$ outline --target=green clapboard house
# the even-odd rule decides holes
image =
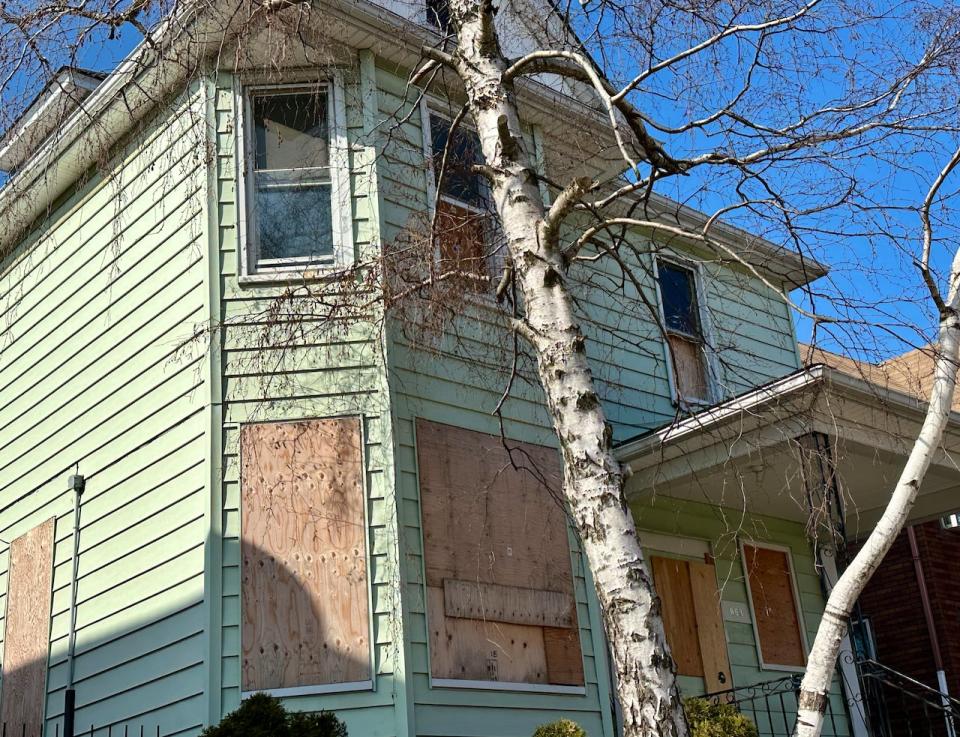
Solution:
[[[618,720],[599,608],[575,538],[546,486],[557,485],[556,441],[536,382],[516,381],[499,420],[494,414],[510,370],[513,346],[501,313],[484,295],[468,293],[454,314],[415,303],[404,315],[385,314],[377,280],[359,281],[352,301],[323,312],[324,278],[411,240],[437,201],[438,217],[469,224],[476,208],[469,182],[437,193],[431,159],[457,105],[410,89],[406,77],[436,33],[418,3],[317,2],[306,20],[236,12],[238,2],[190,3],[108,76],[66,68],[0,142],[0,167],[11,174],[0,194],[0,613],[4,613],[0,718],[18,732],[61,734],[65,689],[75,687],[78,726],[195,735],[257,691],[276,693],[294,710],[335,710],[355,737],[522,737],[544,722],[569,716],[595,737],[614,737]],[[785,734],[791,676],[801,671],[834,569],[835,536],[809,534],[810,508],[851,538],[869,528],[922,409],[898,394],[828,368],[802,365],[788,306],[780,295],[824,275],[825,267],[722,223],[715,234],[740,262],[675,239],[638,257],[644,281],[632,286],[603,261],[578,271],[580,303],[602,399],[630,477],[629,495],[663,603],[669,637],[686,695],[775,683],[788,698],[772,721],[769,702],[743,705],[767,734]],[[530,147],[547,174],[612,164],[602,116],[545,81],[518,90]],[[520,0],[500,15],[517,50],[566,31],[557,17]],[[859,689],[849,667],[836,679],[828,734],[867,734],[847,705]],[[940,513],[955,472],[939,461],[915,512],[920,518]],[[706,216],[656,197],[651,202],[665,222],[702,225]],[[69,652],[74,542],[77,546],[75,648]],[[85,479],[76,533],[71,475]],[[512,466],[507,446],[537,467],[538,477]],[[836,488],[841,484],[859,526],[853,530]],[[657,305],[668,329],[662,332],[643,304]],[[573,146],[572,125],[592,133]],[[453,148],[470,149],[466,127]]]

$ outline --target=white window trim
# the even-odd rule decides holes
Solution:
[[[667,333],[663,296],[659,284],[659,263],[664,262],[692,272],[696,291],[697,309],[701,328],[706,371],[707,397],[699,398],[680,397],[677,385],[669,342],[665,337],[662,341],[671,397],[674,404],[684,409],[694,409],[711,405],[718,399],[717,383],[718,369],[713,349],[714,341],[713,327],[706,304],[706,292],[701,263],[671,254],[653,256],[653,273],[660,324]],[[678,335],[684,335],[678,331],[673,331]]]
[[[306,278],[319,277],[348,268],[355,261],[354,252],[352,209],[346,117],[346,105],[342,71],[334,70],[327,81],[292,82],[280,84],[241,84],[235,91],[235,108],[238,117],[235,156],[237,189],[238,241],[241,283],[274,283],[286,281],[301,281]],[[252,162],[254,152],[249,143],[252,139],[251,94],[261,91],[303,90],[304,89],[325,89],[327,94],[330,147],[331,218],[333,243],[333,253],[330,257],[304,264],[302,260],[291,259],[287,265],[280,264],[261,269],[257,269],[256,244],[249,223],[249,204],[253,189]]]
[[[580,695],[586,695],[586,686],[567,686],[561,685],[512,682],[431,678],[431,687],[436,688],[451,688],[477,690],[504,691],[551,694]]]
[[[748,597],[758,661],[761,670],[766,670],[801,673],[806,672],[806,666],[783,665],[764,661],[757,620],[758,621],[744,546],[749,546],[754,548],[772,550],[784,553],[788,563],[789,575],[803,651],[805,661],[809,654],[809,646],[803,614],[801,601],[794,564],[792,558],[792,551],[789,547],[771,543],[740,540],[739,544],[742,568]]]
[[[241,700],[245,700],[258,693],[263,693],[278,698],[286,698],[304,696],[342,693],[373,690],[373,680],[343,683],[280,688],[255,691],[245,691],[241,693]]]

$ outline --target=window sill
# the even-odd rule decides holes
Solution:
[[[586,696],[586,686],[569,686],[546,684],[534,684],[511,682],[488,681],[449,679],[431,679],[431,686],[435,688],[442,688],[501,691],[509,691],[527,693],[538,693],[560,695],[567,695]]]
[[[302,270],[267,271],[251,274],[245,274],[237,277],[238,283],[241,287],[269,286],[299,284],[326,280],[344,271],[333,264],[310,267]]]
[[[267,689],[256,691],[246,691],[241,693],[241,700],[247,699],[257,693],[263,693],[278,698],[286,698],[302,696],[334,694],[352,692],[373,691],[373,680],[333,684]]]

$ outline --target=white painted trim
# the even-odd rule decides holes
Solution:
[[[704,556],[712,555],[710,542],[702,539],[670,535],[638,529],[638,534],[643,548],[653,552],[661,552],[693,559],[697,558],[702,560]]]
[[[240,270],[239,281],[241,285],[288,282],[325,277],[332,271],[347,269],[355,260],[349,150],[346,122],[346,99],[342,71],[334,68],[327,81],[291,81],[287,83],[271,84],[242,83],[235,87],[236,142],[235,165],[238,222],[237,235]],[[332,255],[309,261],[294,258],[287,264],[273,264],[258,269],[254,238],[248,225],[251,217],[249,206],[254,178],[251,173],[253,156],[251,126],[252,122],[251,95],[259,91],[308,89],[325,90],[327,95],[329,138],[329,171],[331,198]]]
[[[753,623],[752,627],[755,641],[758,661],[761,670],[804,673],[807,666],[795,666],[770,663],[764,660],[757,621],[757,617],[744,548],[747,545],[760,549],[766,549],[782,552],[786,555],[789,571],[789,575],[794,601],[794,605],[805,661],[809,653],[809,647],[795,568],[793,562],[791,548],[778,544],[741,539],[739,543],[741,567],[744,573],[744,582],[747,590],[749,607]]]
[[[273,689],[266,689],[258,691],[247,691],[241,693],[241,701],[259,693],[263,693],[278,698],[285,698],[314,695],[320,695],[373,690],[373,680],[362,681],[334,684],[293,687]]]
[[[536,684],[509,682],[473,680],[445,679],[431,678],[431,686],[435,688],[453,688],[477,690],[508,691],[531,693],[560,694],[573,695],[586,695],[586,686],[569,686],[546,684]]]
[[[869,737],[869,730],[867,726],[865,714],[865,701],[862,693],[860,680],[855,663],[855,655],[850,638],[848,630],[843,639],[837,661],[842,677],[842,687],[847,697],[847,709],[854,737]],[[820,549],[818,554],[828,594],[834,587],[839,577],[836,561],[836,552],[831,549]]]

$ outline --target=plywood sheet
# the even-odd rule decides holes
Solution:
[[[244,691],[360,681],[370,679],[369,615],[360,426],[356,417],[298,422],[256,424],[243,427],[241,438],[242,493],[241,543],[242,547],[242,638]]]
[[[576,628],[571,629],[565,628],[543,627],[543,633],[548,679],[550,684],[578,686],[584,685],[584,677],[583,660],[579,645],[579,634]]]
[[[2,704],[0,722],[6,723],[8,732],[20,733],[25,725],[27,734],[36,734],[43,718],[50,629],[55,521],[51,519],[14,540],[10,546],[5,638],[2,668]]]
[[[444,616],[444,594],[442,588],[429,586],[428,591],[428,624],[430,628],[431,670],[433,678],[543,684],[549,682],[542,627],[463,619]]]
[[[522,468],[514,468],[500,438],[445,425],[418,420],[417,435],[426,576],[431,595],[439,598],[428,613],[432,638],[448,641],[431,649],[433,677],[462,678],[468,671],[474,679],[541,683],[547,676],[543,627],[530,628],[525,622],[567,625],[573,635],[555,639],[551,657],[560,676],[568,681],[582,657],[573,605],[574,594],[566,516],[560,500],[561,472],[558,454],[554,449],[528,444],[514,444],[513,461]],[[449,609],[458,616],[448,616],[444,599],[445,581],[462,582]],[[511,620],[503,623],[483,614],[493,594],[495,617]],[[552,592],[549,596],[519,595],[520,589]],[[491,659],[490,639],[498,641],[500,657]],[[496,661],[496,667],[479,667],[476,653],[485,654],[478,662]],[[513,650],[521,640],[525,643],[523,655]],[[561,609],[570,616],[561,618]]]
[[[652,557],[651,562],[656,590],[662,604],[662,615],[667,638],[678,673],[685,676],[704,677],[704,671],[701,657],[693,599],[691,588],[689,563],[684,560],[660,557]]]
[[[695,561],[689,561],[689,570],[692,598],[697,628],[697,633],[707,694],[721,691],[734,687],[731,678],[725,631],[718,592],[715,566]]]
[[[709,394],[706,363],[702,345],[697,342],[676,334],[668,334],[668,338],[672,359],[677,392],[681,399],[696,400],[709,399]]]
[[[443,583],[446,616],[452,617],[561,628],[572,628],[574,623],[574,598],[567,593],[492,584],[478,584],[474,582],[445,579]]]
[[[805,654],[788,556],[784,551],[748,545],[744,545],[745,561],[762,655],[764,664],[800,667],[805,666]]]

